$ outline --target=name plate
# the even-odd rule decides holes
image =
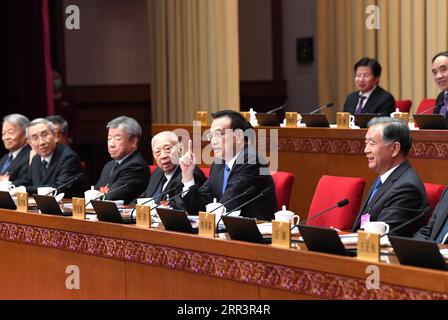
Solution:
[[[289,222],[283,221],[277,221],[273,220],[272,223],[272,245],[278,247],[290,248],[291,246],[291,225]]]
[[[17,193],[17,211],[21,211],[28,212],[28,193],[24,192],[25,193]]]
[[[136,207],[136,226],[139,227],[146,228],[150,228],[151,226],[151,206],[149,205],[141,205],[137,204]]]
[[[199,212],[199,236],[210,237],[215,237],[215,227],[216,223],[215,218],[215,214],[213,213],[203,212]]]
[[[73,196],[72,201],[73,219],[85,220],[86,216],[85,203],[85,199],[83,198],[78,198],[74,197]]]
[[[362,231],[358,231],[357,257],[358,259],[370,262],[380,262],[380,235],[375,233],[369,233]]]

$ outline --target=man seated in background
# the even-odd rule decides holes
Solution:
[[[248,144],[248,137],[244,135],[246,131],[253,128],[240,113],[232,110],[224,110],[212,114],[213,120],[211,125],[209,139],[214,152],[215,158],[210,171],[210,178],[198,189],[193,189],[187,192],[182,199],[188,212],[195,215],[200,211],[205,211],[205,206],[216,198],[218,202],[223,203],[242,194],[250,187],[256,187],[255,195],[243,196],[228,203],[226,207],[228,212],[247,201],[264,190],[270,188],[264,196],[247,205],[241,209],[241,215],[247,217],[253,217],[263,220],[272,220],[277,209],[274,183],[265,163],[256,153],[255,149]],[[191,142],[188,151],[180,160],[182,172],[182,180],[185,190],[194,185],[195,157],[191,149]]]
[[[412,145],[412,139],[409,128],[403,121],[386,117],[373,118],[369,123],[369,128],[365,138],[365,152],[368,162],[368,167],[379,175],[369,192],[354,223],[353,231],[356,232],[359,228],[363,228],[364,223],[368,221],[383,221],[390,225],[390,234],[409,236],[413,234],[421,225],[423,218],[407,225],[406,222],[417,218],[421,212],[429,212],[430,208],[427,202],[426,191],[420,178],[409,162],[407,158]]]
[[[123,200],[126,205],[138,197],[144,192],[150,178],[150,174],[148,165],[141,154],[137,149],[142,133],[141,127],[135,119],[123,116],[114,119],[107,124],[108,134],[107,143],[108,147],[108,151],[112,159],[104,166],[99,179],[95,186],[97,190],[107,193],[105,199],[110,200]]]
[[[441,91],[437,98],[435,107],[433,113],[436,114],[440,114],[445,117],[447,113],[448,109],[448,52],[441,52],[436,55],[432,60],[432,73],[435,81],[437,85]]]
[[[157,167],[152,174],[147,188],[141,197],[154,197],[155,202],[158,203],[165,198],[170,197],[182,190],[182,172],[179,163],[179,157],[182,156],[182,149],[177,136],[174,132],[169,131],[165,131],[157,134],[153,137],[151,142],[152,152],[157,165]],[[200,170],[198,166],[195,166],[193,173],[195,184],[199,187],[203,184],[206,179],[204,173]],[[170,201],[170,205],[175,209],[185,209],[182,201],[180,197],[176,197]],[[165,196],[164,192],[172,189]]]
[[[448,233],[448,188],[446,188],[429,221],[428,224],[421,228],[418,232],[414,234],[414,238],[418,239],[435,241],[439,243],[447,243]]]
[[[0,178],[12,181],[14,185],[20,185],[24,183],[24,179],[27,177],[29,165],[29,159],[31,147],[27,144],[26,133],[25,134],[26,128],[29,122],[28,118],[20,114],[11,114],[3,117],[2,132],[2,140],[5,147],[9,152],[0,159]]]
[[[380,116],[388,116],[395,111],[395,99],[391,94],[379,86],[382,68],[378,61],[370,58],[364,57],[355,64],[354,69],[354,78],[357,91],[354,92],[347,96],[344,106],[344,112],[348,112],[353,115],[358,114],[369,113],[380,114]]]
[[[55,138],[53,123],[46,119],[42,118],[37,118],[29,123],[26,129],[26,135],[29,142],[37,154],[33,157],[26,181],[23,183],[28,193],[33,194],[37,193],[37,187],[52,187],[57,188],[58,193],[65,193],[65,197],[71,197],[75,196],[82,197],[87,187],[85,178],[78,155],[68,147],[64,145],[56,143],[56,136]],[[77,176],[81,176],[68,184],[66,184]],[[21,188],[16,188],[18,192]]]
[[[69,131],[69,126],[67,121],[62,116],[58,115],[53,115],[51,116],[47,116],[46,119],[52,122],[55,130],[55,134],[56,142],[60,144],[64,144],[69,145],[69,139],[68,135]]]

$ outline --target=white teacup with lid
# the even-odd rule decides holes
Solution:
[[[216,218],[216,222],[218,222],[222,215],[226,213],[226,209],[224,205],[223,207],[222,204],[218,202],[216,198],[213,198],[213,202],[206,205],[206,212],[213,213],[214,213]]]
[[[300,217],[293,212],[288,210],[286,210],[286,206],[284,204],[282,207],[282,210],[279,211],[274,214],[276,222],[277,221],[281,221],[288,222],[293,225],[295,225],[299,223],[300,219]]]

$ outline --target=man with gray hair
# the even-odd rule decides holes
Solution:
[[[62,117],[63,116],[57,115],[53,115],[51,116],[47,116],[46,119],[52,122],[55,130],[55,135],[57,143],[64,144],[69,144],[69,136],[68,138],[69,126],[67,120]]]
[[[7,179],[16,185],[20,185],[27,176],[29,164],[29,156],[31,148],[27,143],[25,131],[29,122],[28,118],[20,114],[11,114],[3,117],[2,132],[2,140],[5,147],[9,152],[0,159],[0,177],[3,179]]]
[[[56,143],[53,124],[49,120],[42,118],[37,118],[30,122],[26,129],[26,136],[30,144],[36,153],[32,160],[26,181],[21,185],[25,186],[28,193],[37,193],[37,187],[52,187],[57,188],[58,193],[65,193],[65,197],[82,196],[87,187],[85,178],[78,155],[68,147],[64,145]],[[69,181],[79,176],[74,182]]]
[[[354,224],[353,231],[363,228],[366,222],[375,221],[382,221],[390,225],[390,234],[396,235],[411,236],[424,223],[424,217],[419,213],[423,212],[429,213],[430,208],[428,204],[425,188],[420,178],[407,159],[412,145],[412,137],[407,124],[400,120],[386,117],[373,118],[369,123],[369,128],[365,137],[365,152],[369,168],[380,175],[368,193]],[[412,219],[416,220],[405,224]]]
[[[107,142],[108,146],[108,151],[112,159],[104,166],[99,179],[95,186],[96,189],[106,193],[106,199],[111,200],[124,200],[125,205],[129,203],[144,192],[150,178],[150,174],[148,165],[139,151],[137,150],[139,141],[142,135],[142,129],[136,120],[132,118],[123,116],[114,119],[107,124],[108,134]]]
[[[164,131],[157,134],[152,138],[151,143],[152,151],[157,167],[153,172],[147,188],[142,197],[153,197],[156,203],[158,203],[166,197],[171,197],[182,189],[182,172],[179,163],[179,159],[182,155],[182,148],[177,135],[171,131]],[[201,169],[197,166],[195,166],[193,174],[195,184],[199,187],[205,182],[206,178]],[[177,197],[171,200],[170,205],[175,209],[185,209],[181,198]]]

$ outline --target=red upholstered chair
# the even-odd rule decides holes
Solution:
[[[155,170],[157,167],[157,165],[149,165],[149,167],[151,175],[152,175]]]
[[[412,101],[410,100],[396,100],[395,102],[396,108],[398,108],[400,112],[404,112],[409,113],[412,105]]]
[[[440,200],[442,194],[445,188],[445,185],[434,184],[428,183],[424,183],[425,188],[429,205],[434,210]],[[432,210],[429,216],[425,217],[425,224],[428,222],[432,215]]]
[[[200,167],[200,168],[204,174],[207,179],[209,178],[210,172],[210,168],[208,167]]]
[[[359,211],[361,205],[362,197],[366,182],[364,178],[344,177],[323,175],[320,179],[315,191],[309,211],[308,218],[312,217],[322,211],[330,207],[335,205],[340,201],[346,198],[349,200],[349,204],[341,208],[337,208],[305,223],[308,225],[327,227],[333,227],[342,230],[350,230]]]
[[[423,99],[419,105],[416,113],[421,114],[432,114],[434,110],[434,108],[436,104],[436,99]]]
[[[295,178],[294,174],[286,172],[277,171],[275,172],[271,172],[272,177],[274,181],[278,209],[280,210],[284,204],[288,209],[289,205],[292,189],[293,183]]]

